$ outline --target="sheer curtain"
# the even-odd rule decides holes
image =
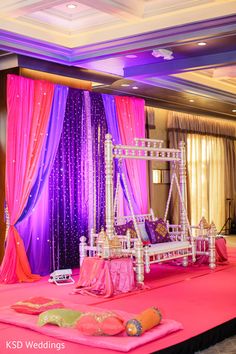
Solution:
[[[177,112],[170,112],[168,118],[168,131],[170,147],[177,147],[178,142],[183,139],[186,143],[187,169],[187,181],[188,213],[190,218],[191,224],[198,224],[202,216],[205,216],[209,222],[214,221],[219,232],[225,221],[226,215],[227,199],[231,199],[235,207],[236,200],[236,178],[235,174],[236,164],[236,152],[235,148],[236,130],[236,123],[218,118],[205,117]],[[231,216],[235,218],[235,208]]]
[[[225,168],[224,142],[222,138],[192,134],[187,134],[187,141],[188,148],[187,153],[187,160],[189,195],[189,206],[192,224],[197,225],[203,215],[209,221],[214,221],[218,230],[220,230],[225,220]]]

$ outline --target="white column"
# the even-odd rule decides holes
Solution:
[[[186,192],[186,158],[185,143],[184,141],[180,141],[179,145],[180,153],[179,175],[180,192],[182,201],[180,201],[180,221],[181,229],[184,241],[187,240],[187,235],[188,231],[187,226],[187,218],[186,211],[187,213]],[[188,264],[188,257],[184,255],[182,262],[183,266],[187,266]]]
[[[185,240],[187,237],[187,226],[186,213],[187,209],[186,200],[186,159],[185,144],[182,140],[179,144],[180,153],[179,174],[179,178],[180,192],[182,200],[181,202],[180,200],[180,211],[179,209],[180,215],[180,223],[184,238]]]

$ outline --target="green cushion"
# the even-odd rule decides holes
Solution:
[[[42,326],[46,324],[52,324],[56,325],[60,327],[73,327],[82,314],[82,312],[74,310],[63,308],[61,309],[54,309],[46,311],[40,314],[38,320],[38,326]]]

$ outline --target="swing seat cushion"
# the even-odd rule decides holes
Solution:
[[[152,244],[160,243],[171,242],[171,239],[168,232],[166,224],[163,219],[160,218],[160,219],[153,221],[145,220],[145,227],[151,243]]]
[[[170,252],[179,250],[183,249],[181,250],[191,249],[191,244],[187,241],[173,241],[169,243],[166,242],[166,243],[153,244],[147,249],[149,256],[159,254],[159,253],[161,254],[164,252]]]

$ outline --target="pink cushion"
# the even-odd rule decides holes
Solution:
[[[50,309],[63,308],[64,306],[60,301],[42,297],[34,297],[24,300],[20,301],[12,305],[11,308],[18,312],[28,314],[38,315],[39,314]]]
[[[110,336],[118,334],[124,330],[125,328],[123,319],[119,317],[115,314],[109,312],[106,312],[102,313],[90,313],[82,315],[80,319],[77,322],[76,326],[79,331],[86,335],[91,335],[95,336],[104,335],[110,335]]]

